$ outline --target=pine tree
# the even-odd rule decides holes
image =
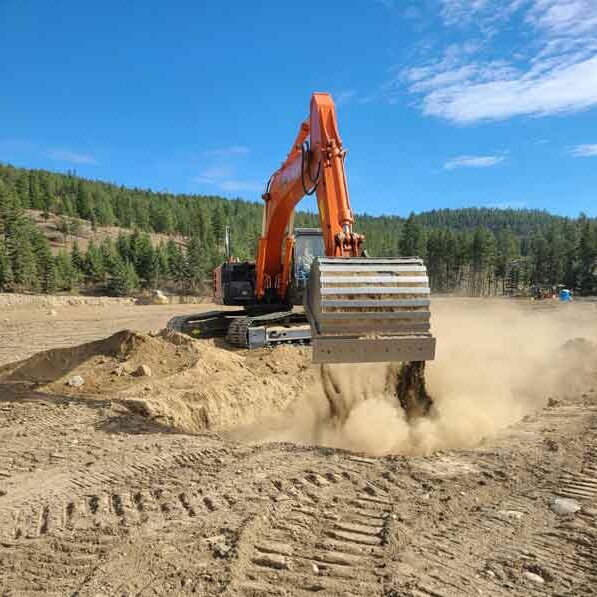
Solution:
[[[482,227],[477,227],[473,235],[471,246],[471,260],[472,276],[470,282],[470,291],[473,296],[480,296],[492,292],[492,283],[494,280],[494,272],[496,253],[496,244],[494,234],[489,230]]]
[[[10,287],[13,281],[13,276],[11,263],[9,255],[3,239],[0,237],[0,291],[4,291]]]
[[[77,213],[80,218],[87,219],[91,216],[92,212],[92,200],[90,192],[88,186],[86,182],[81,181],[78,186],[77,194],[76,199],[76,209]]]
[[[44,219],[48,220],[50,216],[51,208],[52,210],[53,201],[52,197],[48,194],[46,193],[43,198],[43,215]]]
[[[156,251],[157,256],[158,260],[158,284],[160,285],[168,282],[169,275],[169,266],[168,255],[166,247],[162,241],[158,247]]]
[[[40,290],[44,293],[50,293],[56,290],[57,282],[57,276],[54,259],[51,252],[49,241],[39,232],[35,231],[32,235],[32,243],[35,253]]]
[[[71,228],[70,222],[68,218],[64,216],[61,216],[56,226],[58,231],[62,234],[64,241],[64,245],[66,246],[68,238]]]
[[[10,234],[7,238],[6,243],[11,262],[11,266],[14,282],[16,286],[23,290],[38,290],[39,286],[37,264],[36,256],[32,245],[29,231],[27,226],[21,224],[12,229]]]
[[[184,283],[184,278],[186,274],[186,263],[185,258],[178,244],[173,239],[169,239],[166,246],[167,259],[168,263],[168,270],[169,278],[174,281],[175,284],[180,284]]]
[[[411,213],[403,226],[399,246],[401,255],[406,257],[417,256],[423,257],[425,249],[425,242],[423,230],[422,228],[416,219],[414,213]]]
[[[533,264],[532,277],[533,284],[549,284],[550,282],[549,262],[550,258],[550,250],[549,245],[543,234],[539,231],[532,237],[530,250]]]
[[[88,282],[92,284],[102,284],[105,282],[106,272],[101,251],[92,240],[89,244],[85,255],[84,266],[83,268]]]
[[[80,236],[82,231],[83,225],[80,219],[76,218],[71,218],[70,223],[70,231],[71,237],[74,241]]]
[[[100,251],[102,258],[103,267],[108,273],[113,274],[114,269],[117,261],[120,257],[117,250],[115,243],[108,237],[104,237],[100,244]]]
[[[579,261],[580,263],[580,288],[583,295],[593,294],[597,292],[597,225],[591,221],[583,214],[581,214],[580,221]]]
[[[160,258],[157,251],[152,248],[148,256],[144,262],[144,267],[143,269],[146,287],[153,289],[158,288],[160,277]]]
[[[71,259],[66,251],[60,251],[55,257],[56,285],[59,290],[67,291],[71,291],[79,284],[80,274],[74,267]]]
[[[206,276],[207,265],[204,252],[202,250],[201,244],[197,236],[191,236],[186,247],[185,264],[185,276],[189,289],[195,291],[199,291],[203,290]]]
[[[156,281],[159,265],[148,234],[144,234],[134,233],[131,243],[131,247],[134,252],[134,265],[137,273],[140,278],[145,281],[145,285],[151,287]]]
[[[135,292],[139,286],[139,280],[134,267],[132,263],[126,262],[122,259],[118,259],[115,265],[114,271],[109,284],[110,293],[115,296],[129,296]]]
[[[84,258],[81,252],[77,241],[75,241],[72,246],[71,251],[71,262],[74,269],[80,275],[84,273]]]
[[[43,210],[44,206],[44,199],[37,173],[34,171],[29,171],[29,204],[31,208],[39,210]]]

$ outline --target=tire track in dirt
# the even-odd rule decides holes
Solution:
[[[597,580],[597,525],[594,492],[586,491],[593,486],[584,482],[590,475],[596,447],[597,409],[588,403],[567,405],[540,414],[529,426],[544,432],[556,432],[556,437],[565,443],[567,435],[573,442],[579,435],[586,440],[580,454],[568,449],[562,456],[552,440],[547,444],[552,451],[550,473],[525,495],[511,497],[500,506],[501,518],[516,530],[515,537],[519,541],[507,540],[497,547],[492,566],[487,570],[511,590],[516,590],[520,584],[520,575],[527,575],[526,589],[529,594],[570,595],[593,595]],[[556,495],[589,501],[579,515],[560,517],[551,512],[546,516],[550,503]],[[535,466],[535,475],[545,473],[546,467]],[[539,576],[544,581],[528,580],[528,573]]]
[[[393,504],[384,491],[375,490],[363,480],[367,471],[358,471],[358,475],[348,473],[342,461],[332,465],[321,460],[315,468],[290,477],[285,484],[275,481],[282,497],[265,514],[260,514],[250,521],[242,532],[237,549],[237,556],[231,567],[231,581],[225,594],[251,596],[266,595],[306,595],[314,592],[337,593],[344,595],[369,595],[380,594],[384,564],[384,554]]]
[[[553,453],[545,461],[542,431],[555,431],[559,442],[564,446],[587,433],[594,441],[597,408],[581,403],[544,411],[505,431],[486,449],[454,451],[452,455],[410,460],[408,466],[422,470],[413,477],[422,484],[419,493],[407,487],[414,509],[398,517],[407,527],[407,539],[395,554],[396,563],[387,594],[423,597],[446,597],[455,595],[504,594],[545,595],[593,595],[597,580],[596,562],[595,509],[589,509],[576,519],[560,521],[548,509],[550,497],[557,491],[560,466],[590,470],[595,451],[584,447],[584,457],[575,451],[573,445]],[[439,483],[451,457],[460,460],[447,493]],[[400,490],[405,487],[404,477],[394,466],[381,475]]]

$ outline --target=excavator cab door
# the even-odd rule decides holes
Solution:
[[[304,294],[307,288],[309,278],[312,266],[316,259],[325,256],[325,248],[321,230],[318,228],[298,228],[294,230],[294,242],[291,284],[289,290],[289,302],[293,305],[302,305],[304,301]]]

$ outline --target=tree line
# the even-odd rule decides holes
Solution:
[[[172,288],[182,292],[201,293],[205,291],[205,281],[209,277],[202,249],[193,236],[185,243],[180,243],[173,238],[154,246],[149,235],[138,230],[128,233],[120,233],[115,240],[107,236],[97,242],[91,240],[85,250],[81,250],[76,240],[69,251],[62,249],[54,256],[48,241],[23,210],[8,209],[0,201],[0,291],[7,290],[49,293],[88,290],[118,296],[128,296],[143,289]]]
[[[229,200],[221,197],[158,192],[84,179],[72,172],[61,174],[0,164],[0,289],[48,292],[86,288],[118,294],[132,293],[141,288],[167,286],[190,292],[204,292],[211,270],[223,260],[223,241],[225,226],[231,226],[232,253],[240,259],[253,259],[261,228],[262,204],[238,199]],[[356,228],[366,235],[366,247],[371,256],[419,255],[426,259],[433,291],[460,292],[476,296],[522,290],[533,284],[564,285],[582,294],[597,294],[597,221],[582,214],[577,218],[554,216],[544,211],[483,208],[435,210],[407,217],[359,215]],[[39,210],[48,217],[52,214],[59,216],[59,231],[66,237],[79,218],[90,222],[93,231],[111,225],[129,229],[129,233],[90,244],[83,254],[76,245],[53,256],[48,242],[26,215],[29,208]],[[294,221],[297,227],[318,227],[318,215],[299,211]],[[163,233],[178,238],[153,247],[148,233]]]

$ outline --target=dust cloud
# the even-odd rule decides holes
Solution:
[[[439,339],[436,360],[427,364],[426,377],[427,389],[434,402],[430,416],[407,420],[395,396],[396,365],[370,364],[325,366],[316,377],[317,382],[281,415],[235,431],[232,437],[251,441],[289,441],[328,446],[376,455],[397,454],[421,455],[444,449],[473,446],[527,415],[544,407],[550,397],[560,399],[593,388],[597,361],[593,341],[597,340],[597,305],[561,304],[556,302],[532,303],[527,301],[439,299],[432,306],[434,335]]]

